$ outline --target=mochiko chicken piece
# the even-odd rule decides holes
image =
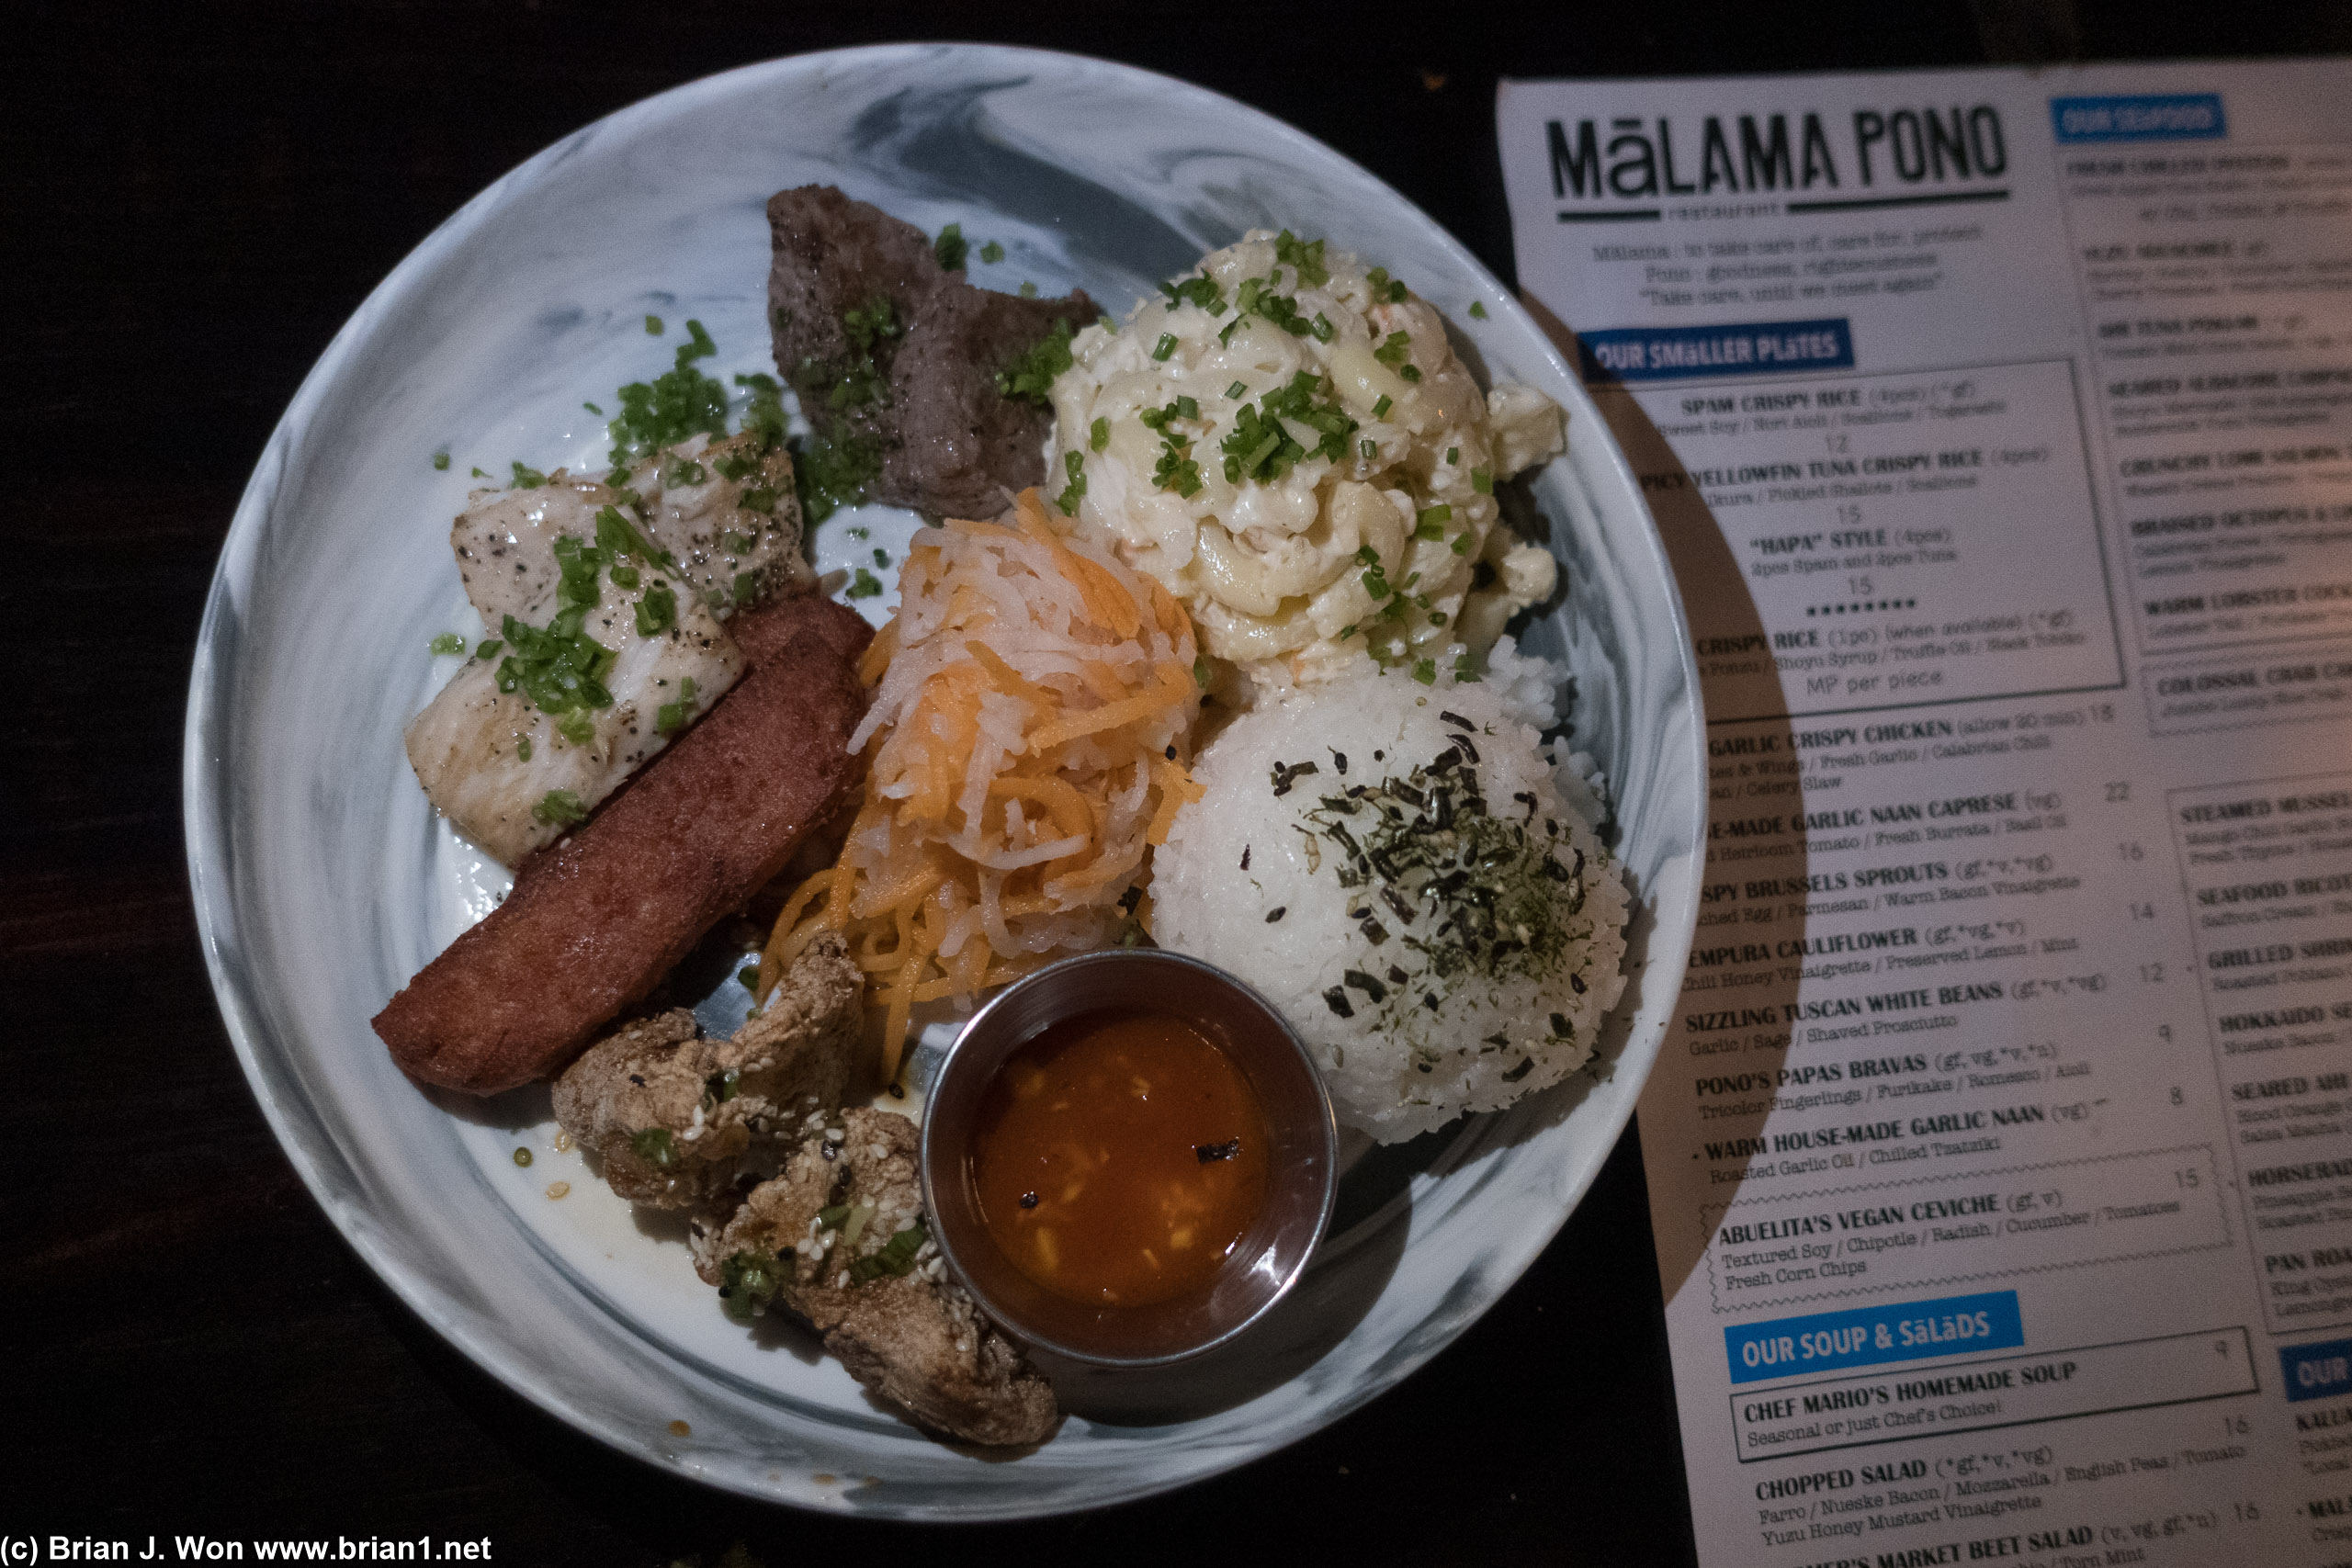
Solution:
[[[804,1118],[838,1106],[847,1084],[863,1014],[863,976],[838,937],[826,936],[809,944],[784,976],[772,1005],[726,1041],[703,1038],[690,1010],[680,1009],[630,1022],[592,1045],[554,1083],[553,1104],[560,1125],[599,1159],[605,1179],[621,1197],[652,1208],[700,1209],[733,1188],[746,1156],[797,1144]]]
[[[866,1387],[904,1408],[920,1425],[992,1447],[1035,1444],[1051,1436],[1060,1418],[1051,1387],[1028,1363],[1021,1348],[989,1322],[967,1293],[951,1280],[923,1223],[916,1123],[891,1111],[853,1108],[815,1124],[781,1175],[754,1188],[712,1244],[696,1249],[704,1279],[719,1286],[730,1314],[747,1317],[778,1303],[816,1327],[826,1348]]]

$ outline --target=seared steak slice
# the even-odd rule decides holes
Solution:
[[[1059,299],[1030,299],[978,288],[939,265],[923,232],[830,186],[812,186],[780,192],[767,204],[775,249],[769,298],[776,362],[820,435],[839,446],[865,446],[880,465],[867,490],[871,498],[939,515],[992,517],[1004,509],[1006,493],[1042,482],[1043,446],[1052,415],[1045,406],[1000,392],[996,377],[1065,321],[1072,332],[1092,321],[1100,310],[1081,290]]]

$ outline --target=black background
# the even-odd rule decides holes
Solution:
[[[1638,1148],[1629,1133],[1583,1206],[1515,1290],[1423,1372],[1334,1427],[1243,1470],[1172,1495],[1069,1519],[962,1529],[863,1525],[729,1499],[618,1457],[537,1412],[439,1341],[361,1266],[302,1190],[256,1111],[215,1013],[194,932],[180,824],[180,744],[190,652],[214,558],[249,469],[300,378],[369,288],[436,224],[495,176],[587,120],[699,75],[782,53],[892,39],[955,37],[1086,51],[1187,77],[1290,120],[1382,175],[1510,276],[1492,117],[1497,75],[1690,73],[1983,64],[1987,60],[2279,54],[2352,50],[2352,8],[2326,4],[2274,11],[2202,0],[1883,0],[1883,4],[1339,6],[1137,5],[324,4],[46,6],[11,28],[0,115],[1,426],[17,452],[1,521],[0,630],[15,646],[0,772],[0,1333],[7,1346],[0,1534],[174,1535],[485,1536],[500,1562],[654,1565],[743,1543],[771,1568],[850,1551],[920,1562],[974,1553],[1188,1564],[1351,1554],[1376,1562],[1688,1562],[1693,1554]]]

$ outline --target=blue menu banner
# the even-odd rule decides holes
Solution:
[[[2280,1348],[2282,1380],[2288,1402],[2299,1402],[2352,1394],[2352,1339],[2340,1339]]]
[[[2062,143],[2221,139],[2228,134],[2222,96],[2216,93],[2060,97],[2050,100],[2055,139]]]
[[[1584,377],[1588,383],[1647,381],[1703,377],[1850,368],[1856,363],[1849,320],[1841,318],[1768,323],[1602,330],[1577,334]]]
[[[1999,1292],[1789,1317],[1724,1328],[1731,1382],[1736,1384],[1823,1371],[1960,1355],[1988,1349],[2021,1347],[2025,1341],[2017,1293]]]

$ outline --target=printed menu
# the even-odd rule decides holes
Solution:
[[[1638,1111],[1701,1561],[1795,1568],[2352,1562],[2352,62],[1714,79],[1506,82],[1497,117],[1521,288],[1571,350],[1652,506],[1683,591],[1707,707],[1711,823],[1698,934],[1675,1020]]]

